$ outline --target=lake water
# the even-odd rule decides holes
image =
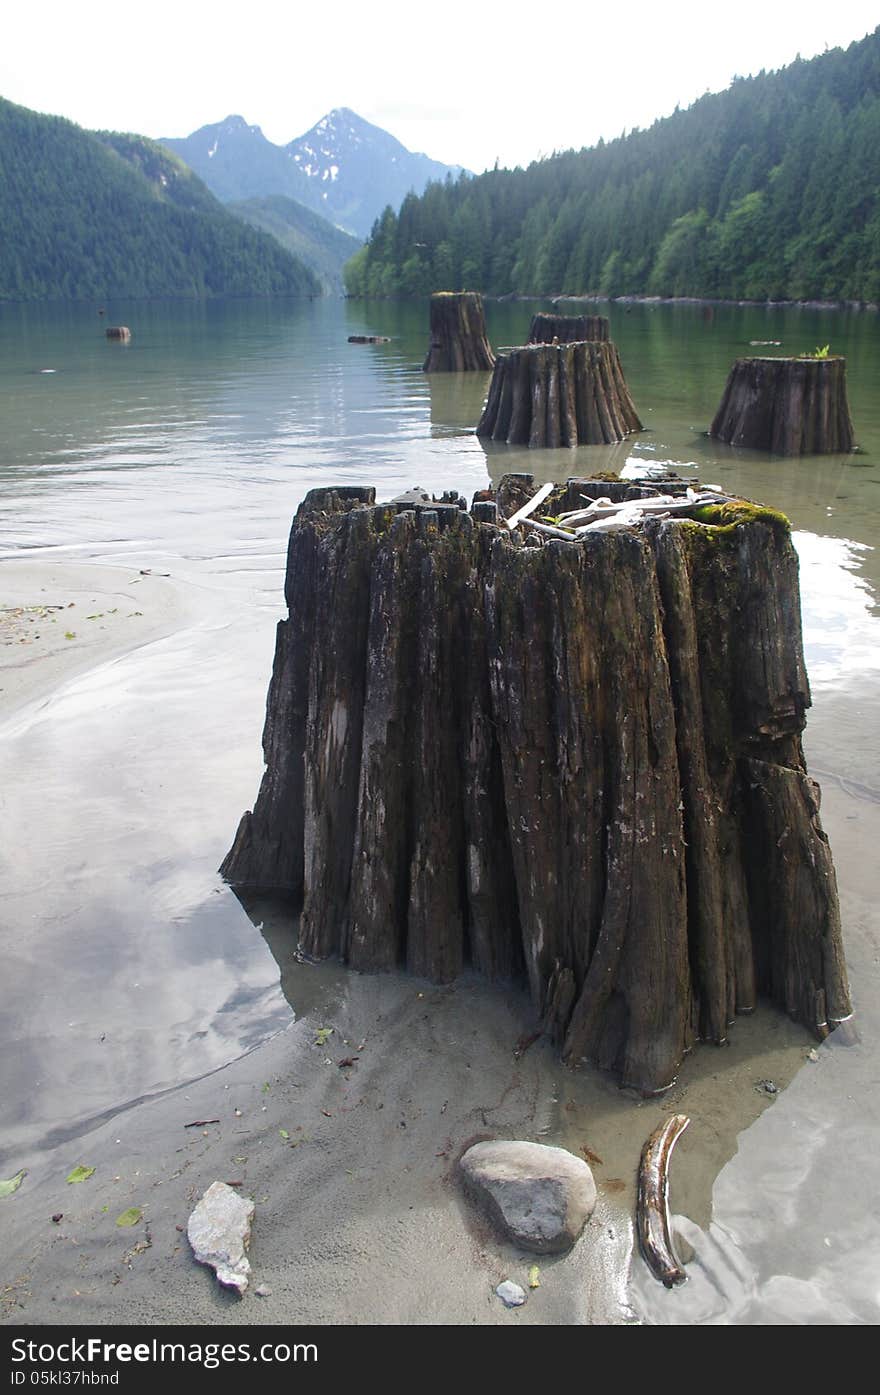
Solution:
[[[328,482],[376,484],[380,499],[412,485],[470,493],[510,469],[529,469],[542,480],[621,466],[632,458],[660,461],[781,509],[791,518],[801,562],[805,644],[814,702],[806,735],[807,761],[824,788],[823,816],[836,860],[861,1041],[845,1049],[832,1039],[796,1072],[773,1105],[723,1151],[704,1235],[713,1257],[671,1301],[634,1275],[634,1305],[646,1322],[877,1321],[880,1298],[880,1240],[871,1186],[880,1124],[876,1039],[880,1021],[877,841],[880,837],[880,397],[880,321],[872,315],[731,308],[612,306],[610,326],[647,431],[617,446],[545,453],[482,446],[473,434],[489,375],[425,375],[420,371],[428,339],[426,305],[321,302],[108,306],[108,320],[133,327],[130,345],[109,343],[93,307],[0,307],[0,605],[3,559],[22,555],[82,560],[169,573],[202,599],[198,623],[66,685],[53,699],[0,721],[0,807],[3,813],[0,1014],[0,1090],[5,1114],[0,1176],[53,1142],[82,1135],[94,1120],[222,1065],[291,1020],[278,980],[290,957],[282,938],[260,935],[215,873],[244,808],[252,806],[261,773],[260,737],[291,516],[308,487]],[[827,344],[847,356],[850,401],[860,453],[786,461],[722,447],[705,437],[730,365],[754,341],[779,341],[788,354]],[[489,337],[496,347],[522,343],[536,304],[488,305]],[[387,345],[350,346],[348,334],[389,335]]]

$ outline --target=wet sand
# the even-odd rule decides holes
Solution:
[[[56,686],[89,669],[176,629],[195,608],[192,591],[151,570],[38,560],[0,559],[0,721],[32,700],[47,696]]]
[[[839,1207],[842,1182],[858,1197],[870,1179],[847,1175],[834,1143],[865,1116],[859,1093],[871,1087],[873,1018],[855,1048],[816,1044],[799,1028],[768,1007],[734,1025],[727,1048],[698,1047],[686,1061],[676,1086],[660,1100],[640,1100],[593,1071],[564,1072],[549,1045],[539,1040],[518,1058],[515,1045],[536,1025],[524,995],[468,977],[441,988],[400,975],[365,976],[294,961],[295,926],[268,904],[253,911],[278,962],[284,991],[303,1016],[270,1041],[205,1077],[117,1110],[79,1135],[24,1153],[3,1171],[29,1170],[18,1192],[0,1202],[6,1237],[0,1319],[9,1324],[244,1323],[572,1324],[821,1321],[822,1284],[773,1285],[776,1259],[793,1237],[844,1264],[855,1247],[874,1244],[870,1227],[828,1235],[811,1170],[826,1171],[826,1208]],[[3,709],[38,702],[64,680],[180,623],[192,599],[171,579],[27,562],[4,571],[2,605],[20,610],[3,653]],[[504,1277],[526,1285],[533,1257],[501,1241],[462,1197],[455,1175],[455,1160],[470,1142],[487,1137],[519,1137],[554,1143],[592,1155],[600,1202],[584,1236],[568,1256],[539,1259],[540,1283],[521,1310],[506,1310],[493,1292]],[[692,1282],[672,1295],[651,1280],[633,1246],[632,1214],[639,1149],[658,1121],[676,1111],[693,1120],[673,1158],[671,1199],[680,1229],[693,1247]],[[213,1180],[234,1181],[257,1203],[251,1249],[253,1285],[242,1300],[228,1294],[191,1257],[184,1227],[195,1201]],[[843,902],[858,992],[876,972],[878,929],[863,852],[874,840],[876,813],[830,792],[826,824],[849,890]],[[31,633],[30,606],[63,605],[49,639]],[[64,1180],[77,1163],[96,1168],[90,1180],[73,1186]],[[134,1228],[117,1228],[116,1217],[132,1205],[144,1211]],[[779,1306],[755,1297],[762,1266]],[[830,1321],[869,1321],[862,1312],[830,1307]],[[79,645],[63,638],[70,612]],[[780,1088],[772,1097],[757,1086],[765,1078]],[[824,1135],[825,1158],[813,1146]]]

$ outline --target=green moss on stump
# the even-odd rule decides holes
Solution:
[[[711,526],[729,535],[740,524],[759,522],[767,523],[780,533],[789,536],[791,531],[790,520],[779,511],[744,500],[734,500],[719,504],[704,505],[694,510],[692,519],[701,524]]]

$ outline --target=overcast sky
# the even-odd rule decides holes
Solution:
[[[880,23],[877,0],[740,0],[726,7],[702,0],[593,5],[587,0],[556,0],[551,4],[448,0],[438,6],[414,0],[342,0],[305,6],[260,0],[231,4],[224,0],[155,0],[136,6],[121,0],[41,0],[5,6],[0,44],[0,96],[41,112],[66,116],[86,127],[134,131],[153,137],[182,136],[231,114],[241,115],[278,145],[301,135],[332,107],[349,106],[417,151],[479,171],[499,161],[503,167],[523,164],[553,151],[594,144],[688,105],[705,92],[723,90],[735,74],[747,75],[862,38]]]

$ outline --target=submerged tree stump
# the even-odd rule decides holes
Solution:
[[[608,341],[610,336],[609,319],[601,316],[568,316],[557,314],[538,313],[532,318],[527,343],[564,343],[584,341]]]
[[[478,292],[437,292],[432,295],[430,305],[430,345],[423,367],[426,372],[489,371],[495,365],[495,356],[488,342],[482,298]]]
[[[490,384],[486,404],[475,433],[480,437],[533,448],[551,448],[616,442],[643,428],[626,384],[617,348],[612,342],[593,341],[561,344],[534,344],[518,348],[498,357]]]
[[[758,357],[737,359],[732,368],[718,409],[708,434],[725,443],[787,456],[814,453],[833,453],[851,450],[854,444],[854,432],[847,399],[845,358],[837,356],[823,359]]]
[[[570,1064],[589,1059],[645,1093],[668,1087],[694,1037],[721,1043],[733,1018],[765,994],[820,1036],[850,1012],[833,865],[800,744],[808,693],[801,641],[797,563],[786,520],[766,510],[730,504],[702,511],[701,520],[653,519],[638,529],[585,535],[586,541],[529,540],[497,523],[492,500],[474,505],[480,523],[449,496],[438,503],[415,495],[377,506],[371,489],[312,490],[295,515],[285,580],[289,617],[279,623],[264,737],[266,770],[254,810],[245,814],[221,871],[235,886],[290,892],[300,900],[303,949],[368,971],[402,965],[435,981],[449,981],[467,964],[492,978],[524,977],[545,1024]],[[584,487],[576,481],[549,498],[549,512],[577,503]]]

